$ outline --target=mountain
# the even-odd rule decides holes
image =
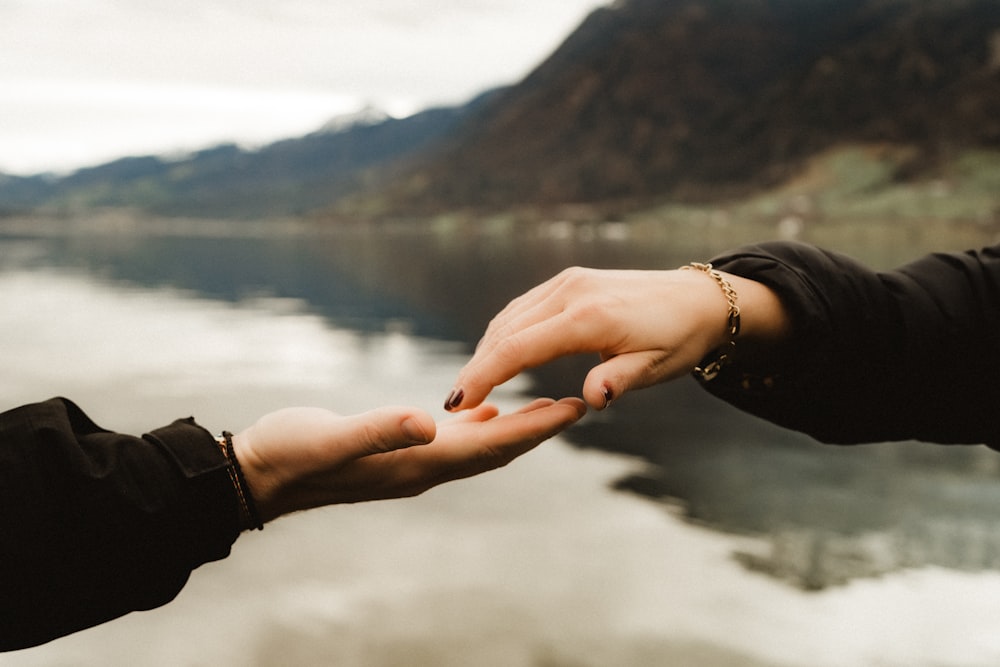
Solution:
[[[34,208],[49,198],[52,192],[53,178],[48,176],[35,176],[25,177],[9,175],[0,173],[0,218],[20,212],[24,210]]]
[[[322,133],[337,133],[352,129],[361,126],[370,126],[382,123],[391,119],[390,115],[379,108],[369,104],[358,111],[337,116],[326,122],[318,131]]]
[[[420,216],[461,209],[482,211],[572,203],[640,208],[665,201],[715,201],[772,187],[799,173],[812,157],[841,146],[875,145],[890,149],[897,180],[934,175],[969,148],[1000,149],[1000,3],[995,0],[619,0],[590,14],[551,56],[517,85],[486,93],[462,107],[430,110],[405,119],[385,119],[370,110],[355,118],[339,119],[316,133],[249,151],[231,145],[215,147],[175,161],[152,157],[128,158],[59,178],[0,178],[0,213],[43,204],[49,207],[130,206],[165,215],[261,217],[324,211],[347,215]]]
[[[433,159],[415,167],[396,186],[392,199],[400,212],[462,207],[477,209],[570,202],[644,202],[663,198],[709,200],[771,186],[796,173],[808,158],[838,144],[875,143],[908,147],[911,159],[900,171],[926,169],[964,147],[1000,148],[1000,3],[993,0],[622,0],[595,12],[537,69],[471,117]]]
[[[215,146],[175,160],[154,156],[129,157],[77,171],[62,178],[47,176],[24,177],[0,176],[0,214],[41,207],[58,210],[76,210],[94,207],[130,207],[165,216],[248,218],[298,215],[329,206],[339,198],[392,173],[390,165],[400,165],[430,144],[449,134],[458,122],[492,94],[492,90],[462,106],[430,109],[402,119],[393,119],[368,108],[350,117],[339,117],[307,136],[272,143],[257,150],[247,150],[231,144]]]

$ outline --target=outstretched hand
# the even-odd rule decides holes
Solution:
[[[264,522],[290,512],[331,504],[414,496],[444,482],[471,476],[503,466],[580,419],[587,410],[582,401],[573,398],[556,401],[540,398],[514,413],[500,416],[497,408],[488,404],[437,425],[428,413],[413,408],[385,407],[354,416],[341,416],[320,408],[288,408],[267,415],[233,438],[234,449]]]
[[[701,271],[594,270],[575,267],[566,270],[515,299],[491,321],[471,360],[460,372],[454,388],[445,403],[446,409],[455,410],[478,406],[493,388],[525,370],[564,356],[581,353],[599,353],[602,361],[590,371],[583,385],[583,397],[590,406],[601,410],[629,390],[645,387],[689,373],[708,353],[727,342],[728,304],[719,284]],[[776,296],[764,285],[735,276],[725,275],[739,295],[743,320],[741,339],[771,340],[782,336],[787,327],[786,316]]]

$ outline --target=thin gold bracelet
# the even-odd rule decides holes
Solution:
[[[709,263],[694,262],[680,268],[684,270],[696,270],[704,272],[719,285],[727,301],[728,306],[727,329],[730,339],[728,343],[712,352],[691,371],[700,381],[707,382],[715,379],[724,367],[731,362],[735,351],[735,337],[739,334],[741,321],[737,294],[731,283]]]

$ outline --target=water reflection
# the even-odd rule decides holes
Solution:
[[[223,315],[231,329],[245,327],[246,313],[279,313],[253,335],[256,345],[235,353],[225,339],[215,340],[196,324],[187,334],[199,344],[187,351],[193,372],[160,388],[181,395],[217,377],[252,385],[275,381],[317,387],[337,377],[359,378],[358,369],[344,369],[362,358],[377,366],[365,372],[403,381],[419,367],[413,337],[470,346],[493,314],[514,296],[566,266],[671,267],[768,233],[707,220],[705,227],[676,229],[616,223],[582,225],[560,222],[526,228],[495,220],[480,228],[445,222],[428,232],[404,225],[362,226],[322,232],[302,227],[161,226],[152,233],[104,233],[104,229],[72,227],[43,235],[24,227],[4,239],[0,267],[8,272],[6,292],[17,300],[16,269],[45,266],[131,286],[131,299],[143,304],[143,290],[166,289],[239,305]],[[844,449],[828,447],[738,413],[703,394],[692,382],[682,382],[629,396],[611,412],[592,417],[569,436],[578,445],[634,455],[649,463],[646,470],[619,480],[615,487],[680,505],[691,520],[734,533],[768,536],[768,549],[739,556],[747,566],[811,590],[909,566],[932,564],[964,570],[998,567],[994,508],[1000,505],[997,456],[981,448],[944,448],[908,443]],[[879,228],[868,226],[813,230],[819,242],[851,252],[878,266],[890,266],[928,251],[990,242],[987,229]],[[143,355],[149,341],[128,336],[129,323],[108,323],[121,339],[113,351],[120,364],[134,369],[133,385],[157,381],[157,359]],[[570,359],[533,373],[534,392],[549,395],[576,394],[591,359]],[[40,330],[56,308],[43,300],[21,305],[21,331]],[[60,311],[60,320],[73,321],[72,308],[102,309],[101,287],[92,286]],[[284,376],[258,366],[264,358],[278,362]],[[91,374],[109,360],[76,363]],[[302,339],[303,322],[320,334]],[[339,333],[333,341],[323,327],[332,323]],[[294,344],[286,328],[301,327]],[[138,319],[148,320],[157,306],[151,305]],[[42,354],[53,354],[43,337]],[[962,526],[959,539],[948,526]]]
[[[254,386],[278,383],[304,390],[385,379],[382,391],[428,369],[421,361],[431,340],[461,356],[495,312],[514,296],[566,266],[665,267],[703,258],[731,245],[781,231],[751,230],[709,219],[704,226],[678,230],[639,224],[578,225],[560,222],[523,229],[502,220],[477,228],[445,223],[428,232],[401,225],[318,231],[301,228],[171,223],[153,230],[131,223],[127,234],[92,226],[86,231],[8,225],[0,256],[5,301],[16,317],[4,336],[30,336],[41,356],[7,360],[14,377],[31,368],[56,368],[46,382],[66,384],[65,368],[96,375],[111,362],[133,369],[129,385],[179,397],[229,381]],[[648,466],[619,480],[616,487],[680,506],[689,520],[736,534],[764,535],[767,542],[739,555],[745,565],[811,590],[901,568],[928,564],[970,570],[1000,567],[993,512],[1000,503],[996,454],[977,448],[940,448],[910,443],[845,449],[826,447],[741,414],[704,395],[693,383],[683,382],[630,396],[609,413],[593,416],[569,435],[577,445],[639,456]],[[114,300],[130,300],[138,321],[152,321],[160,314],[153,293],[176,295],[193,348],[183,350],[190,365],[183,377],[171,375],[173,354],[148,355],[150,345],[164,353],[169,346],[150,333],[130,334],[130,322],[107,321],[104,328],[114,334],[113,358],[80,358],[79,350],[97,349],[102,334],[80,339],[71,363],[43,363],[60,358],[57,344],[46,339],[46,321],[72,327],[78,310],[104,311],[107,284],[117,285]],[[817,242],[847,250],[886,267],[927,251],[990,242],[975,230],[883,229],[844,227],[839,237],[827,229],[810,230]],[[572,359],[533,373],[534,391],[554,395],[577,393],[590,359]],[[70,275],[74,294],[55,304],[56,284],[41,284],[28,291],[18,284],[26,273],[44,268],[46,278]],[[224,332],[253,329],[242,347],[234,349]],[[177,313],[160,318],[165,332]],[[437,394],[452,379],[442,372]],[[216,317],[226,321],[226,329],[214,329]]]
[[[907,567],[932,565],[971,570],[998,566],[992,544],[998,532],[994,509],[1000,499],[996,454],[981,447],[949,448],[907,443],[851,448],[832,448],[750,418],[704,395],[692,382],[683,382],[630,396],[612,411],[575,429],[569,437],[579,445],[635,455],[651,464],[645,472],[620,479],[616,487],[680,505],[692,521],[739,534],[766,535],[769,544],[764,550],[739,556],[747,566],[811,591]],[[616,226],[556,224],[536,230],[489,229],[484,233],[450,229],[448,236],[427,238],[400,229],[356,240],[358,244],[336,244],[337,263],[354,275],[366,275],[387,292],[447,320],[468,340],[474,340],[494,312],[515,295],[569,265],[658,268],[681,265],[692,257],[704,258],[735,243],[766,237],[766,230],[737,230],[733,224],[690,230],[636,228],[627,232]],[[838,230],[813,228],[814,241],[850,252],[875,266],[890,267],[934,250],[957,249],[993,242],[993,230],[975,228],[845,226]],[[537,393],[553,395],[576,394],[592,359],[572,359],[532,373]],[[957,539],[947,525],[961,525],[966,539]],[[428,264],[411,261],[417,251]]]
[[[940,448],[910,443],[841,449],[826,447],[726,408],[688,381],[629,395],[610,412],[592,416],[562,439],[501,472],[404,503],[339,508],[280,521],[264,535],[243,537],[232,559],[199,574],[177,603],[19,656],[16,664],[133,664],[139,654],[151,665],[272,664],[278,655],[297,665],[537,665],[670,664],[717,665],[996,664],[1000,643],[981,630],[1000,610],[1000,575],[971,573],[1000,569],[1000,532],[993,517],[1000,500],[996,454],[977,448]],[[0,397],[6,406],[59,393],[85,398],[85,407],[103,425],[137,432],[192,412],[208,425],[240,427],[267,410],[295,403],[321,404],[350,413],[386,403],[415,403],[434,411],[488,317],[513,296],[566,266],[671,266],[712,254],[725,239],[650,236],[616,227],[581,230],[559,224],[527,237],[502,228],[479,233],[457,228],[421,234],[405,228],[314,233],[303,229],[140,233],[9,231],[0,238],[0,330],[4,343]],[[591,359],[569,359],[504,388],[496,396],[507,409],[524,401],[518,393],[575,394]],[[925,569],[875,582],[857,580],[910,567]],[[873,261],[924,250],[919,244]],[[601,493],[609,485],[631,493]]]

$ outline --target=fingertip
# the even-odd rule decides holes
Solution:
[[[583,397],[589,405],[598,411],[606,409],[619,397],[621,392],[607,379],[605,369],[608,362],[591,370],[584,382]]]
[[[455,412],[477,408],[488,398],[491,387],[483,391],[474,386],[466,385],[458,385],[450,391],[444,402],[444,409],[448,412]]]
[[[412,408],[404,408],[402,413],[398,418],[399,433],[402,437],[401,446],[421,445],[431,443],[436,438],[436,424],[433,418],[425,411]]]
[[[434,429],[428,429],[425,425],[421,423],[422,420],[412,417],[407,417],[401,424],[401,429],[406,440],[411,444],[416,445],[426,444],[430,442],[434,439]]]
[[[499,407],[490,403],[482,403],[473,408],[469,412],[473,419],[484,420],[488,420],[498,416],[501,413]]]
[[[487,362],[477,361],[474,357],[459,373],[453,386],[445,400],[444,407],[446,411],[453,412],[460,410],[466,410],[477,407],[487,399],[494,388],[512,378],[516,373],[497,375],[489,370],[490,366]]]
[[[534,399],[529,403],[521,407],[517,412],[526,413],[550,406],[556,403],[555,399],[544,397],[540,397]]]
[[[569,405],[576,410],[577,415],[576,419],[579,419],[586,415],[588,408],[587,403],[582,399],[574,397],[560,399],[557,403]]]
[[[585,403],[596,410],[600,411],[610,407],[616,397],[615,390],[606,384],[601,384],[595,387],[584,387],[584,399]]]
[[[615,397],[615,393],[610,387],[606,385],[602,385],[601,390],[602,408],[600,409],[605,409],[610,406]]]
[[[456,411],[461,405],[465,397],[465,393],[463,387],[457,386],[452,388],[444,402],[444,410],[451,412]]]

